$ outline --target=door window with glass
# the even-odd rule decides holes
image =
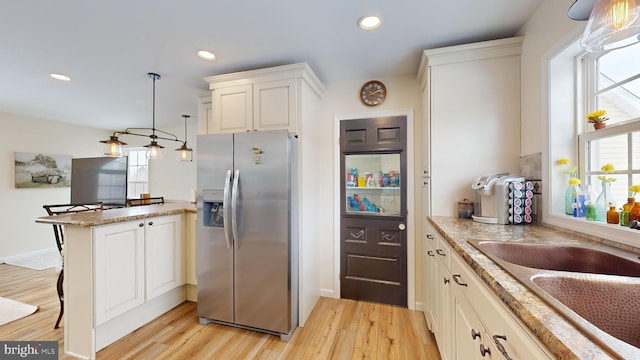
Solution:
[[[400,170],[400,153],[391,154],[353,154],[345,156],[346,184],[346,213],[355,213],[400,216],[401,205]]]

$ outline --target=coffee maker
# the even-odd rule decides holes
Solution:
[[[524,177],[517,175],[511,175],[507,173],[494,174],[481,176],[471,184],[474,191],[474,214],[471,219],[478,222],[492,224],[509,224],[509,182],[521,182],[525,180]]]

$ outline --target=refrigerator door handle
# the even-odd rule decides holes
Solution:
[[[237,210],[238,198],[238,192],[240,172],[237,168],[234,173],[233,182],[231,206],[232,204],[232,211],[231,215],[232,219],[232,230],[233,234],[234,242],[236,249],[239,247],[239,242],[237,220],[237,216],[238,208]]]
[[[231,250],[230,233],[230,213],[231,197],[231,193],[229,188],[231,183],[231,170],[227,170],[225,179],[225,183],[223,195],[223,206],[228,208],[224,210],[223,217],[223,226],[225,239],[227,248]]]

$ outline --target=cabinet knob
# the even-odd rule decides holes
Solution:
[[[427,234],[426,237],[431,240],[433,240],[434,239],[433,235],[429,234]]]
[[[436,253],[441,256],[446,256],[446,252],[445,254],[442,249],[436,249]]]
[[[472,328],[471,331],[471,335],[473,340],[475,340],[477,338],[481,338],[481,334],[480,333],[475,331],[476,330]]]
[[[144,223],[139,223],[139,227],[144,227]]]
[[[451,281],[445,277],[443,278],[444,280],[444,284],[447,284]]]
[[[485,348],[484,344],[480,344],[480,352],[483,357],[484,357],[488,354],[491,355],[490,349],[489,348]]]
[[[428,250],[427,253],[429,256],[433,257],[435,256],[433,252],[434,251]]]
[[[153,225],[153,222],[151,221],[147,224],[152,225]]]

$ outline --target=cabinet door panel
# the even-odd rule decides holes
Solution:
[[[184,283],[182,273],[183,275],[182,246],[180,232],[180,216],[166,216],[151,219],[146,222],[145,246],[146,256],[146,299],[148,300],[153,298]]]
[[[289,129],[292,133],[296,133],[295,98],[295,79],[286,79],[281,80],[255,83],[253,87],[254,95],[254,130]]]
[[[130,222],[111,226],[99,227],[94,230],[95,304],[96,324],[100,324],[121,314],[143,303],[144,299],[144,227],[140,227],[138,222]]]
[[[253,110],[252,85],[242,85],[215,89],[213,92],[213,120],[215,133],[227,133],[247,131],[252,130],[253,116]]]

